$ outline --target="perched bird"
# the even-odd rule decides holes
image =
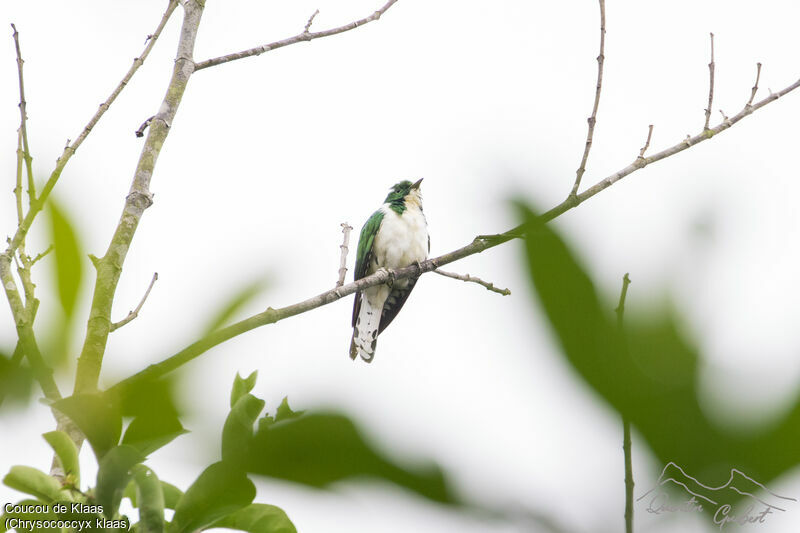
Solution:
[[[394,269],[405,267],[426,260],[430,245],[426,219],[423,213],[420,189],[421,179],[412,184],[409,180],[401,181],[392,187],[382,206],[367,221],[361,231],[357,251],[354,279],[358,280],[372,274],[381,268]],[[403,306],[416,283],[417,278],[406,278],[368,288],[356,293],[352,318],[353,333],[350,349],[350,357],[354,360],[358,354],[365,362],[371,362],[374,357],[378,336],[391,322]]]

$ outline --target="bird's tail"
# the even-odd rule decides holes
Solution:
[[[376,347],[381,315],[381,311],[372,306],[366,297],[360,296],[362,299],[358,316],[353,331],[350,349],[350,358],[355,359],[358,355],[366,362],[371,362],[374,356]]]

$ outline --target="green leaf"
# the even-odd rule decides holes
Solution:
[[[4,533],[8,531],[7,526],[9,520],[14,518],[22,520],[37,520],[48,521],[57,519],[57,515],[52,512],[48,506],[41,510],[44,512],[13,512],[14,506],[31,506],[42,505],[42,501],[26,499],[16,503],[11,506],[12,512],[4,512],[0,517],[0,533]],[[14,528],[18,531],[22,531],[34,533],[61,533],[61,528],[39,528],[35,527],[30,529]],[[1,508],[5,509],[5,505]]]
[[[221,307],[213,317],[209,321],[207,325],[204,329],[204,335],[211,333],[222,327],[245,306],[262,292],[266,288],[266,284],[265,280],[261,279],[249,283],[239,289],[227,303]]]
[[[737,468],[765,484],[800,464],[800,400],[796,399],[791,409],[774,426],[751,432],[727,431],[708,418],[701,406],[699,384],[700,355],[690,342],[682,336],[672,313],[661,311],[648,313],[647,321],[640,319],[628,309],[625,318],[624,336],[609,314],[616,302],[601,303],[592,281],[568,247],[552,228],[541,223],[530,210],[522,208],[525,225],[528,264],[535,293],[561,345],[564,356],[589,386],[633,424],[663,465],[674,462],[706,484],[721,485],[730,477],[732,468]],[[734,503],[740,496],[732,491],[724,495],[717,493],[714,500],[723,503]]]
[[[27,402],[31,395],[33,381],[33,374],[30,368],[21,364],[24,357],[24,355],[19,344],[12,357],[8,357],[2,352],[0,352],[0,407],[7,398],[12,402],[23,404]]]
[[[165,502],[165,507],[169,509],[175,509],[178,503],[183,496],[183,492],[175,486],[167,482],[161,481],[161,484]]]
[[[58,288],[59,299],[66,316],[70,317],[73,315],[82,278],[82,254],[76,234],[68,217],[59,205],[51,198],[48,204],[51,237],[54,245],[56,283]]]
[[[272,423],[270,416],[259,420],[259,428],[246,458],[249,471],[259,474],[317,487],[325,487],[337,481],[362,476],[369,476],[391,482],[437,502],[455,502],[454,498],[448,489],[441,471],[434,465],[421,469],[412,470],[395,464],[386,458],[362,437],[351,420],[343,416],[334,414],[306,414]]]
[[[214,528],[224,528],[233,529],[255,533],[297,533],[297,530],[283,510],[275,506],[264,504],[252,504],[247,507],[226,516],[211,525]]]
[[[164,509],[165,505],[162,485],[154,472],[149,468],[143,465],[135,465],[133,469],[133,480],[137,488],[136,492],[139,512],[139,521],[137,525],[137,533],[164,533]]]
[[[183,492],[175,486],[165,481],[160,481],[161,489],[164,501],[164,507],[168,509],[175,509],[179,500],[183,496]],[[122,498],[128,498],[134,508],[138,508],[137,487],[135,482],[131,481],[126,488]]]
[[[296,412],[291,409],[288,403],[288,397],[284,397],[276,412],[274,421],[277,422],[301,416],[305,411],[298,411]]]
[[[186,533],[207,527],[224,516],[237,511],[249,505],[255,497],[255,487],[243,471],[223,461],[210,465],[187,490],[181,498],[176,507],[172,522],[169,528],[170,533]]]
[[[234,463],[240,461],[250,447],[253,436],[253,425],[264,407],[265,402],[248,393],[240,397],[229,413],[224,425],[222,435],[222,460]]]
[[[3,483],[9,487],[16,490],[33,496],[43,502],[48,503],[63,498],[61,483],[56,479],[35,468],[21,465],[17,465],[12,467],[9,472],[3,479]]]
[[[73,485],[80,486],[80,467],[77,447],[68,434],[59,430],[55,430],[42,435],[54,451],[60,463],[65,476]]]
[[[254,387],[257,379],[257,370],[251,373],[247,378],[241,378],[238,372],[234,380],[233,387],[232,387],[230,403],[231,408],[235,405],[239,398],[245,394],[249,393]]]
[[[135,448],[127,445],[121,445],[111,449],[100,459],[95,490],[95,498],[98,504],[102,506],[104,515],[108,518],[113,518],[116,514],[125,490],[131,478],[133,466],[144,461],[145,457]]]
[[[75,423],[84,434],[91,445],[98,460],[102,458],[108,451],[119,443],[122,427],[122,417],[118,403],[109,400],[107,396],[97,393],[86,393],[71,396],[55,402],[53,407],[65,414]]]
[[[122,443],[136,448],[142,455],[147,456],[170,442],[179,436],[188,432],[182,426],[179,419],[169,412],[151,412],[136,417],[128,426],[122,439]]]

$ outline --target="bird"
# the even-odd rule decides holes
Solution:
[[[356,281],[372,274],[381,269],[396,269],[420,263],[426,259],[430,248],[430,240],[425,216],[423,212],[420,187],[422,178],[415,182],[403,180],[393,186],[380,208],[371,215],[362,228],[357,249],[354,277]],[[371,362],[375,354],[378,335],[391,323],[407,300],[417,281],[417,276],[388,282],[356,292],[352,316],[353,333],[350,348],[350,357],[355,360],[359,356],[367,363]]]

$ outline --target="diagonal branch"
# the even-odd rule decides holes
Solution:
[[[502,289],[495,287],[493,283],[484,281],[480,278],[469,275],[470,274],[463,275],[437,269],[433,271],[433,272],[442,276],[466,282],[470,282],[478,284],[486,288],[487,290],[506,296],[511,294],[510,289]]]
[[[115,384],[110,390],[120,390],[139,382],[160,378],[201,355],[210,349],[232,338],[259,327],[277,322],[331,303],[356,292],[384,283],[390,279],[396,280],[417,276],[435,270],[439,267],[484,251],[514,239],[524,237],[524,226],[518,226],[500,234],[476,237],[470,244],[444,255],[393,271],[382,269],[371,275],[349,284],[338,287],[292,305],[277,309],[271,308],[205,336],[179,352]],[[600,181],[582,193],[568,198],[541,215],[542,221],[547,222],[574,208],[625,177],[653,163],[674,155],[714,136],[731,127],[749,115],[790,92],[800,87],[800,78],[782,90],[772,94],[753,105],[748,105],[732,118],[649,157],[639,157],[631,164]]]
[[[207,60],[197,63],[195,67],[195,72],[206,68],[249,57],[254,56],[280,48],[298,43],[339,34],[349,31],[369,23],[377,20],[399,0],[389,0],[386,4],[372,14],[368,16],[339,27],[317,32],[309,32],[311,24],[317,13],[310,18],[304,29],[304,31],[292,37],[246,50]]]
[[[152,204],[152,195],[149,189],[156,163],[191,76],[194,71],[193,51],[204,7],[203,0],[184,0],[184,15],[173,73],[158,112],[152,119],[120,219],[104,256],[94,261],[97,272],[90,313],[84,343],[78,361],[74,392],[94,391],[97,385],[107,342],[111,327],[111,308],[123,265],[136,230],[145,210]],[[154,33],[150,43],[157,37]]]
[[[571,193],[572,196],[577,195],[581,181],[586,169],[586,165],[593,141],[593,136],[602,87],[604,61],[605,29],[605,4],[604,0],[599,0],[600,14],[600,50],[597,58],[598,68],[596,90],[592,113],[588,120],[588,128],[584,151],[580,165],[576,172],[576,178]]]
[[[125,318],[118,322],[112,323],[110,327],[110,333],[122,327],[137,318],[153,287],[158,278],[158,274],[156,271],[143,297],[135,309],[129,312],[129,313]]]
[[[102,117],[139,68],[143,63],[153,47],[177,4],[177,0],[171,0],[156,30],[148,41],[141,55],[135,59],[129,70],[108,98],[100,105],[98,110],[88,123],[75,141],[65,146],[61,156],[57,160],[56,166],[44,186],[38,198],[32,202],[29,210],[23,221],[18,227],[5,252],[10,257],[22,243],[34,220],[43,207],[45,202],[58,180],[66,164]]]

